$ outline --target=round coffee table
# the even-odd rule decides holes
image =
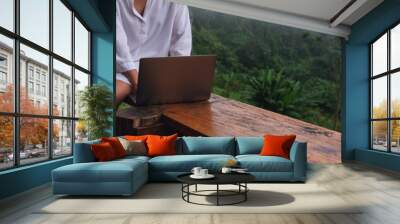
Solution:
[[[190,177],[191,173],[188,174],[183,174],[178,176],[176,179],[182,183],[182,199],[189,203],[201,205],[215,205],[219,206],[228,205],[232,205],[244,202],[247,200],[247,194],[249,190],[246,184],[255,180],[254,176],[250,174],[236,173],[223,174],[221,173],[213,174],[215,177],[211,179],[194,179]],[[216,197],[216,204],[207,204],[197,203],[190,200],[190,196]],[[239,200],[229,203],[221,203],[221,197],[231,197],[234,196],[240,196]],[[215,185],[217,189],[213,190],[198,190],[197,185]],[[220,189],[220,185],[234,185],[238,186],[237,190],[228,190]],[[195,190],[190,192],[190,186],[195,186]],[[210,192],[214,192],[216,194],[205,194]]]

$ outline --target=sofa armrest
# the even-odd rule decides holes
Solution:
[[[78,163],[95,162],[96,160],[91,150],[91,145],[94,144],[99,143],[99,141],[90,141],[92,142],[77,143],[76,142],[74,146],[73,163]]]
[[[292,146],[290,153],[290,159],[293,163],[294,169],[294,180],[297,181],[304,181],[306,180],[307,168],[307,143],[305,142],[294,142]]]

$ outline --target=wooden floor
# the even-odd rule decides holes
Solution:
[[[94,223],[117,224],[184,224],[188,223],[197,224],[218,224],[222,223],[237,224],[241,223],[245,224],[276,223],[302,223],[306,224],[321,223],[359,223],[400,224],[400,175],[358,164],[350,164],[320,165],[314,164],[310,166],[308,182],[318,183],[347,201],[361,201],[368,205],[362,209],[362,213],[352,214],[232,214],[119,214],[40,214],[34,213],[38,208],[55,199],[52,195],[49,186],[44,186],[34,190],[0,202],[0,223],[25,223],[29,224],[76,223],[92,224]]]

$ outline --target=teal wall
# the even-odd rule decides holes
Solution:
[[[115,22],[115,0],[66,0],[79,15],[92,32],[92,50],[91,54],[92,58],[92,79],[93,83],[102,83],[106,85],[113,91],[114,89],[114,38],[115,30],[114,26]],[[0,199],[16,194],[47,183],[51,180],[51,171],[56,168],[62,166],[72,163],[72,157],[62,159],[49,161],[42,163],[26,166],[0,172]],[[111,133],[114,128],[110,127]]]
[[[108,32],[93,32],[91,40],[92,46],[92,82],[102,84],[107,86],[113,94],[113,97],[115,97],[115,84],[114,79],[115,70],[114,66],[115,62],[115,48],[114,50],[115,42],[115,10],[116,4],[114,0],[110,0],[106,1],[98,1],[97,6],[108,28]],[[115,110],[112,117],[113,125],[109,129],[110,134],[114,136],[115,130]]]
[[[105,85],[109,88],[113,95],[113,97],[115,96],[114,87],[114,62],[113,64],[114,58],[114,35],[111,33],[92,33],[92,84],[101,84]],[[113,135],[115,129],[113,124],[109,129],[110,135]],[[112,119],[114,125],[115,121],[115,111],[113,111],[113,116],[109,119]]]
[[[344,47],[345,57],[345,74],[344,78],[345,80],[343,88],[343,99],[344,103],[343,111],[342,160],[355,160],[393,170],[399,170],[400,164],[399,156],[369,150],[369,131],[370,127],[369,120],[369,107],[370,103],[369,92],[369,43],[394,24],[400,21],[400,0],[386,0],[352,26],[351,34]]]
[[[22,192],[41,185],[48,183],[51,179],[51,171],[56,168],[62,166],[67,165],[72,163],[72,158],[70,157],[68,158],[60,159],[32,165],[4,171],[0,173],[0,187],[1,185],[0,194],[0,199]]]

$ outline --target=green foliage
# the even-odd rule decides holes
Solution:
[[[341,40],[335,37],[267,23],[258,21],[199,9],[191,8],[193,45],[193,55],[213,54],[217,56],[217,66],[213,92],[217,94],[284,114],[335,130],[340,130],[341,99],[340,95],[341,53]]]
[[[307,108],[307,100],[302,97],[302,91],[301,87],[300,82],[291,80],[283,76],[281,72],[277,73],[273,70],[260,70],[257,75],[249,78],[249,83],[253,90],[251,92],[251,101],[253,101],[255,105],[280,113],[288,115],[294,117],[298,118],[302,117],[302,113],[304,112],[304,108]]]
[[[87,126],[89,133],[89,139],[97,139],[102,137],[109,136],[109,134],[107,131],[112,125],[112,100],[112,93],[105,85],[95,84],[90,87],[86,87],[80,94],[80,106],[83,110],[82,114],[82,118]]]

